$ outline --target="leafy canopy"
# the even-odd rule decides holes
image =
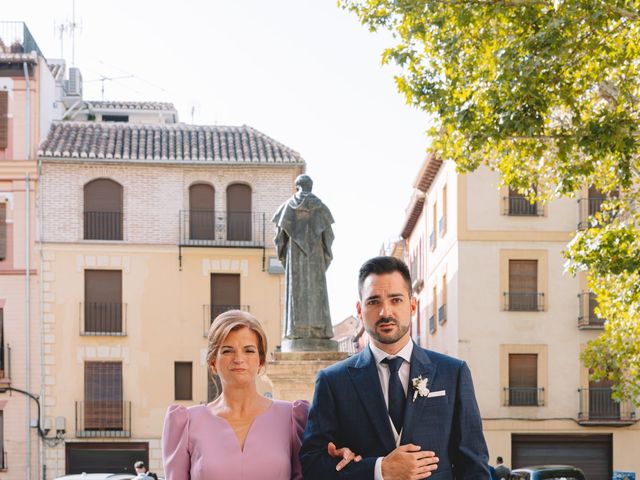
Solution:
[[[566,252],[569,271],[589,270],[589,288],[598,295],[598,313],[608,320],[603,335],[589,346],[582,359],[599,379],[607,376],[615,381],[617,398],[637,398],[640,393],[640,298],[639,286],[640,256],[638,193],[640,26],[640,0],[339,0],[342,7],[355,13],[372,31],[380,29],[392,31],[396,43],[383,53],[383,63],[394,62],[402,68],[395,82],[408,103],[430,114],[433,124],[430,133],[436,154],[455,161],[461,171],[472,171],[483,163],[500,172],[502,181],[537,200],[579,195],[591,184],[611,198],[604,206],[605,211],[588,229],[578,232]]]

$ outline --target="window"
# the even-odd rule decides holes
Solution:
[[[442,214],[439,220],[439,225],[440,237],[443,237],[445,235],[447,228],[447,185],[444,185],[442,191]]]
[[[85,270],[85,294],[84,317],[84,327],[81,333],[85,335],[112,335],[125,333],[123,318],[122,287],[122,270]]]
[[[6,149],[8,146],[8,92],[5,90],[0,90],[0,149]]]
[[[240,274],[211,274],[211,290],[210,294],[211,304],[211,321],[223,312],[234,309],[242,309],[240,302]]]
[[[7,255],[7,223],[6,219],[7,203],[0,203],[0,261],[5,259]]]
[[[430,234],[429,239],[430,248],[432,251],[435,250],[437,241],[436,237],[437,233],[437,202],[433,204],[432,211],[432,230]]]
[[[5,350],[4,331],[4,327],[3,310],[4,309],[0,308],[0,379],[4,379],[4,378],[8,377],[8,372],[6,371],[7,365],[5,365]]]
[[[447,277],[445,273],[442,277],[441,303],[438,312],[438,323],[443,324],[447,319],[447,313],[446,309],[447,301]]]
[[[429,319],[430,333],[435,333],[437,326],[437,288],[435,285],[432,290],[431,309],[431,315]]]
[[[252,215],[251,188],[243,184],[232,184],[227,189],[227,240],[248,241],[252,240]]]
[[[538,376],[537,374],[538,354],[509,354],[509,371],[508,402],[508,406],[538,406]]]
[[[190,186],[189,191],[189,231],[191,240],[215,240],[215,225],[216,221],[215,212],[215,192],[213,186],[206,184],[195,184]]]
[[[129,116],[127,115],[102,115],[102,121],[107,122],[128,122],[129,120]]]
[[[175,400],[192,400],[193,397],[192,392],[192,362],[175,362],[175,369],[174,367],[175,376],[174,377],[175,381],[174,385],[175,389]]]
[[[6,455],[4,447],[4,412],[0,409],[0,456],[1,454],[0,461],[0,470],[6,470],[7,466]]]
[[[123,190],[121,184],[109,179],[98,179],[87,183],[84,187],[84,240],[123,240]]]
[[[540,214],[537,202],[530,203],[530,200],[516,190],[509,187],[508,196],[506,199],[506,214],[512,216],[536,216]]]
[[[124,430],[124,416],[122,370],[122,362],[85,362],[84,411],[84,430],[109,431]]]
[[[506,309],[510,311],[536,311],[541,310],[542,304],[542,293],[538,293],[538,260],[522,259],[509,259],[509,268],[508,291],[506,293]]]

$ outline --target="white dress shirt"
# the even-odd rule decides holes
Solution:
[[[395,355],[390,355],[378,348],[370,341],[369,347],[375,360],[384,400],[388,409],[388,393],[390,373],[389,366],[381,361],[388,357],[391,358],[400,357],[404,360],[398,372],[400,380],[406,395],[408,390],[410,371],[410,361],[413,348],[413,342],[409,339],[406,345]],[[374,475],[374,480],[384,480],[382,474],[382,456],[376,460]],[[401,435],[402,432],[397,432],[389,415],[388,418],[395,440],[396,446],[399,446]]]

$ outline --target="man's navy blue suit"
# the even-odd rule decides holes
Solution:
[[[376,459],[387,455],[396,447],[388,412],[384,399],[374,357],[367,346],[363,351],[320,372],[317,377],[314,396],[300,454],[304,478],[310,480],[347,479],[373,480]],[[414,344],[411,359],[407,400],[400,445],[412,443],[426,450],[434,451],[439,460],[438,467],[429,478],[434,480],[463,479],[489,480],[488,454],[470,372],[464,361],[423,349]],[[340,459],[328,457],[327,446],[331,441],[338,447],[347,447],[364,458],[359,462],[352,462],[339,472],[334,469]],[[429,392],[446,391],[444,396],[413,398],[412,378],[428,378]]]

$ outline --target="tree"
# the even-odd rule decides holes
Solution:
[[[616,398],[638,399],[640,392],[640,239],[638,206],[640,47],[640,0],[340,0],[342,7],[355,13],[370,30],[391,30],[396,43],[383,53],[383,63],[394,62],[402,68],[395,82],[410,104],[428,113],[434,123],[430,133],[436,155],[455,161],[459,170],[469,172],[484,164],[500,172],[502,182],[538,201],[579,194],[586,186],[594,185],[608,196],[601,213],[591,220],[590,228],[578,232],[566,251],[569,271],[588,270],[589,288],[597,294],[599,315],[608,320],[603,334],[589,345],[582,358],[586,366],[595,370],[595,377],[614,379]]]

